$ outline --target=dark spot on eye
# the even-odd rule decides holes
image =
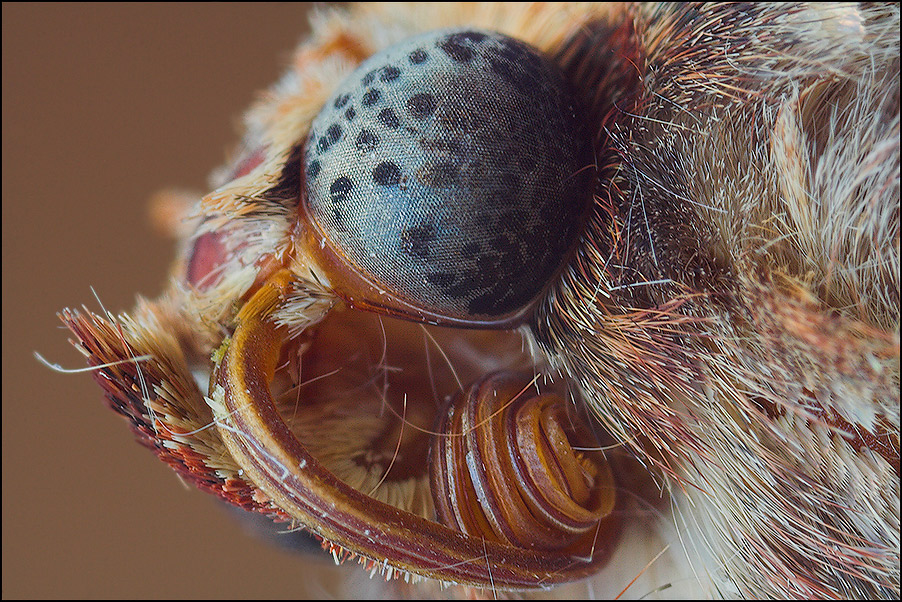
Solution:
[[[438,272],[434,273],[426,274],[426,280],[430,283],[440,288],[444,288],[450,286],[454,281],[456,275],[446,272]]]
[[[313,160],[308,166],[307,171],[307,175],[308,179],[315,179],[319,173],[321,168],[320,162],[317,160]]]
[[[490,65],[492,70],[497,74],[506,80],[510,81],[512,77],[512,70],[509,64],[496,59],[489,59]]]
[[[413,117],[420,119],[424,118],[432,114],[436,107],[436,102],[434,96],[428,93],[420,93],[422,94],[417,94],[410,98],[407,103],[408,110]]]
[[[341,108],[345,106],[350,98],[350,94],[343,94],[335,99],[334,104],[334,108]]]
[[[362,104],[368,107],[373,105],[378,102],[381,97],[381,91],[378,89],[370,89],[363,95],[362,100]]]
[[[446,188],[455,184],[458,176],[458,168],[454,165],[450,163],[440,163],[436,164],[426,164],[417,171],[417,179],[426,186],[438,188]]]
[[[379,141],[378,137],[372,131],[363,128],[358,135],[355,143],[357,149],[363,152],[368,152],[373,150],[378,145]]]
[[[501,175],[499,179],[500,179],[501,183],[505,190],[512,191],[519,190],[521,182],[519,175],[515,173],[507,172]]]
[[[533,64],[533,53],[529,51],[527,47],[519,43],[512,39],[501,40],[500,47],[497,51],[498,54],[514,62],[525,60]]]
[[[400,76],[400,71],[397,67],[391,66],[387,66],[382,69],[380,76],[380,80],[387,83],[396,79]]]
[[[464,31],[453,35],[462,40],[471,41],[477,44],[483,41],[486,37],[486,35],[482,33],[474,31]]]
[[[347,176],[342,176],[335,179],[330,187],[330,194],[334,202],[338,202],[347,200],[348,195],[353,188],[353,183]]]
[[[362,78],[361,83],[365,86],[369,86],[374,82],[376,75],[377,71],[371,71]]]
[[[459,34],[455,34],[448,37],[443,41],[438,44],[439,48],[443,50],[450,58],[458,62],[468,62],[473,59],[474,54],[471,48],[461,44],[464,40],[459,37]]]
[[[418,48],[410,53],[408,57],[410,62],[413,64],[421,64],[428,59],[428,53],[424,50]]]
[[[464,245],[461,250],[464,255],[477,255],[482,247],[477,242],[471,242]]]
[[[431,139],[421,138],[419,142],[420,147],[429,152],[438,152],[447,153],[460,156],[464,153],[464,150],[461,141],[458,139],[443,140],[437,139]]]
[[[502,265],[509,264],[514,261],[519,257],[519,248],[510,237],[505,235],[505,226],[509,227],[514,224],[519,224],[512,215],[505,220],[499,220],[497,227],[499,235],[494,237],[490,243],[496,258]],[[508,273],[511,271],[506,271],[502,273]]]
[[[317,143],[317,150],[320,152],[325,152],[336,142],[341,138],[342,132],[341,128],[336,124],[330,125],[325,134],[321,137]]]
[[[463,274],[463,278],[455,283],[450,283],[444,288],[442,292],[450,297],[461,299],[469,298],[473,295],[475,290],[479,290],[493,283],[488,283],[475,277],[474,274],[486,272],[483,265],[488,263],[484,257],[476,257],[477,272],[469,271]],[[495,281],[497,284],[497,273],[494,274]]]
[[[381,111],[378,116],[379,121],[388,128],[394,129],[399,128],[400,122],[397,116],[393,110],[388,108]]]
[[[356,116],[356,111],[354,107],[352,106],[347,109],[345,113],[345,117],[348,121],[352,121]]]
[[[393,186],[398,184],[400,180],[401,174],[399,167],[395,164],[391,162],[382,162],[373,170],[372,174],[374,182],[383,186]]]
[[[430,245],[436,239],[435,227],[431,224],[423,224],[404,229],[401,233],[401,250],[410,255],[414,255],[421,258],[428,258]]]
[[[469,62],[476,55],[468,43],[478,44],[484,40],[486,36],[478,32],[458,32],[450,35],[437,45],[450,57],[457,62]]]
[[[439,123],[443,128],[452,132],[461,133],[469,133],[473,128],[474,116],[469,108],[460,106],[453,106],[439,111],[438,116]]]

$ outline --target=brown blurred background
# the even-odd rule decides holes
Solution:
[[[45,598],[331,597],[331,580],[317,577],[335,572],[330,559],[313,560],[264,542],[211,496],[182,485],[171,470],[135,442],[124,421],[108,409],[89,374],[59,374],[42,365],[32,356],[35,351],[67,368],[83,367],[82,358],[69,344],[55,313],[68,305],[98,308],[91,286],[110,311],[130,310],[136,294],[155,296],[162,290],[173,244],[155,233],[148,220],[147,199],[165,186],[205,190],[208,173],[223,161],[230,146],[238,141],[238,119],[259,90],[275,82],[307,26],[307,6],[276,4],[2,4],[3,82],[3,239],[3,423],[3,597]]]

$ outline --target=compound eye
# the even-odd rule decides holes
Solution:
[[[560,69],[539,51],[522,42],[494,32],[458,29],[435,31],[404,41],[371,57],[343,82],[312,124],[305,155],[306,213],[316,235],[335,291],[360,308],[378,309],[413,319],[445,324],[474,325],[509,324],[525,314],[559,269],[578,236],[592,191],[594,164],[591,137],[582,123],[577,103]]]

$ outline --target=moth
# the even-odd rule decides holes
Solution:
[[[246,113],[244,137],[208,195],[167,204],[180,247],[166,292],[116,317],[69,310],[60,313],[113,408],[128,418],[137,437],[186,480],[236,506],[310,532],[337,559],[354,559],[408,596],[462,583],[465,595],[546,588],[589,579],[598,595],[623,593],[653,565],[652,589],[680,583],[691,596],[899,598],[899,8],[894,4],[443,4],[396,7],[379,4],[319,9],[286,74]]]

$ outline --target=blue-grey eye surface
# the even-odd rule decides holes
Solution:
[[[510,314],[533,300],[556,272],[577,236],[590,196],[595,167],[590,135],[582,124],[579,108],[559,68],[532,46],[493,31],[439,30],[404,41],[369,58],[340,85],[312,124],[305,151],[306,201],[310,215],[322,235],[360,272],[399,297],[442,316],[489,319]]]

